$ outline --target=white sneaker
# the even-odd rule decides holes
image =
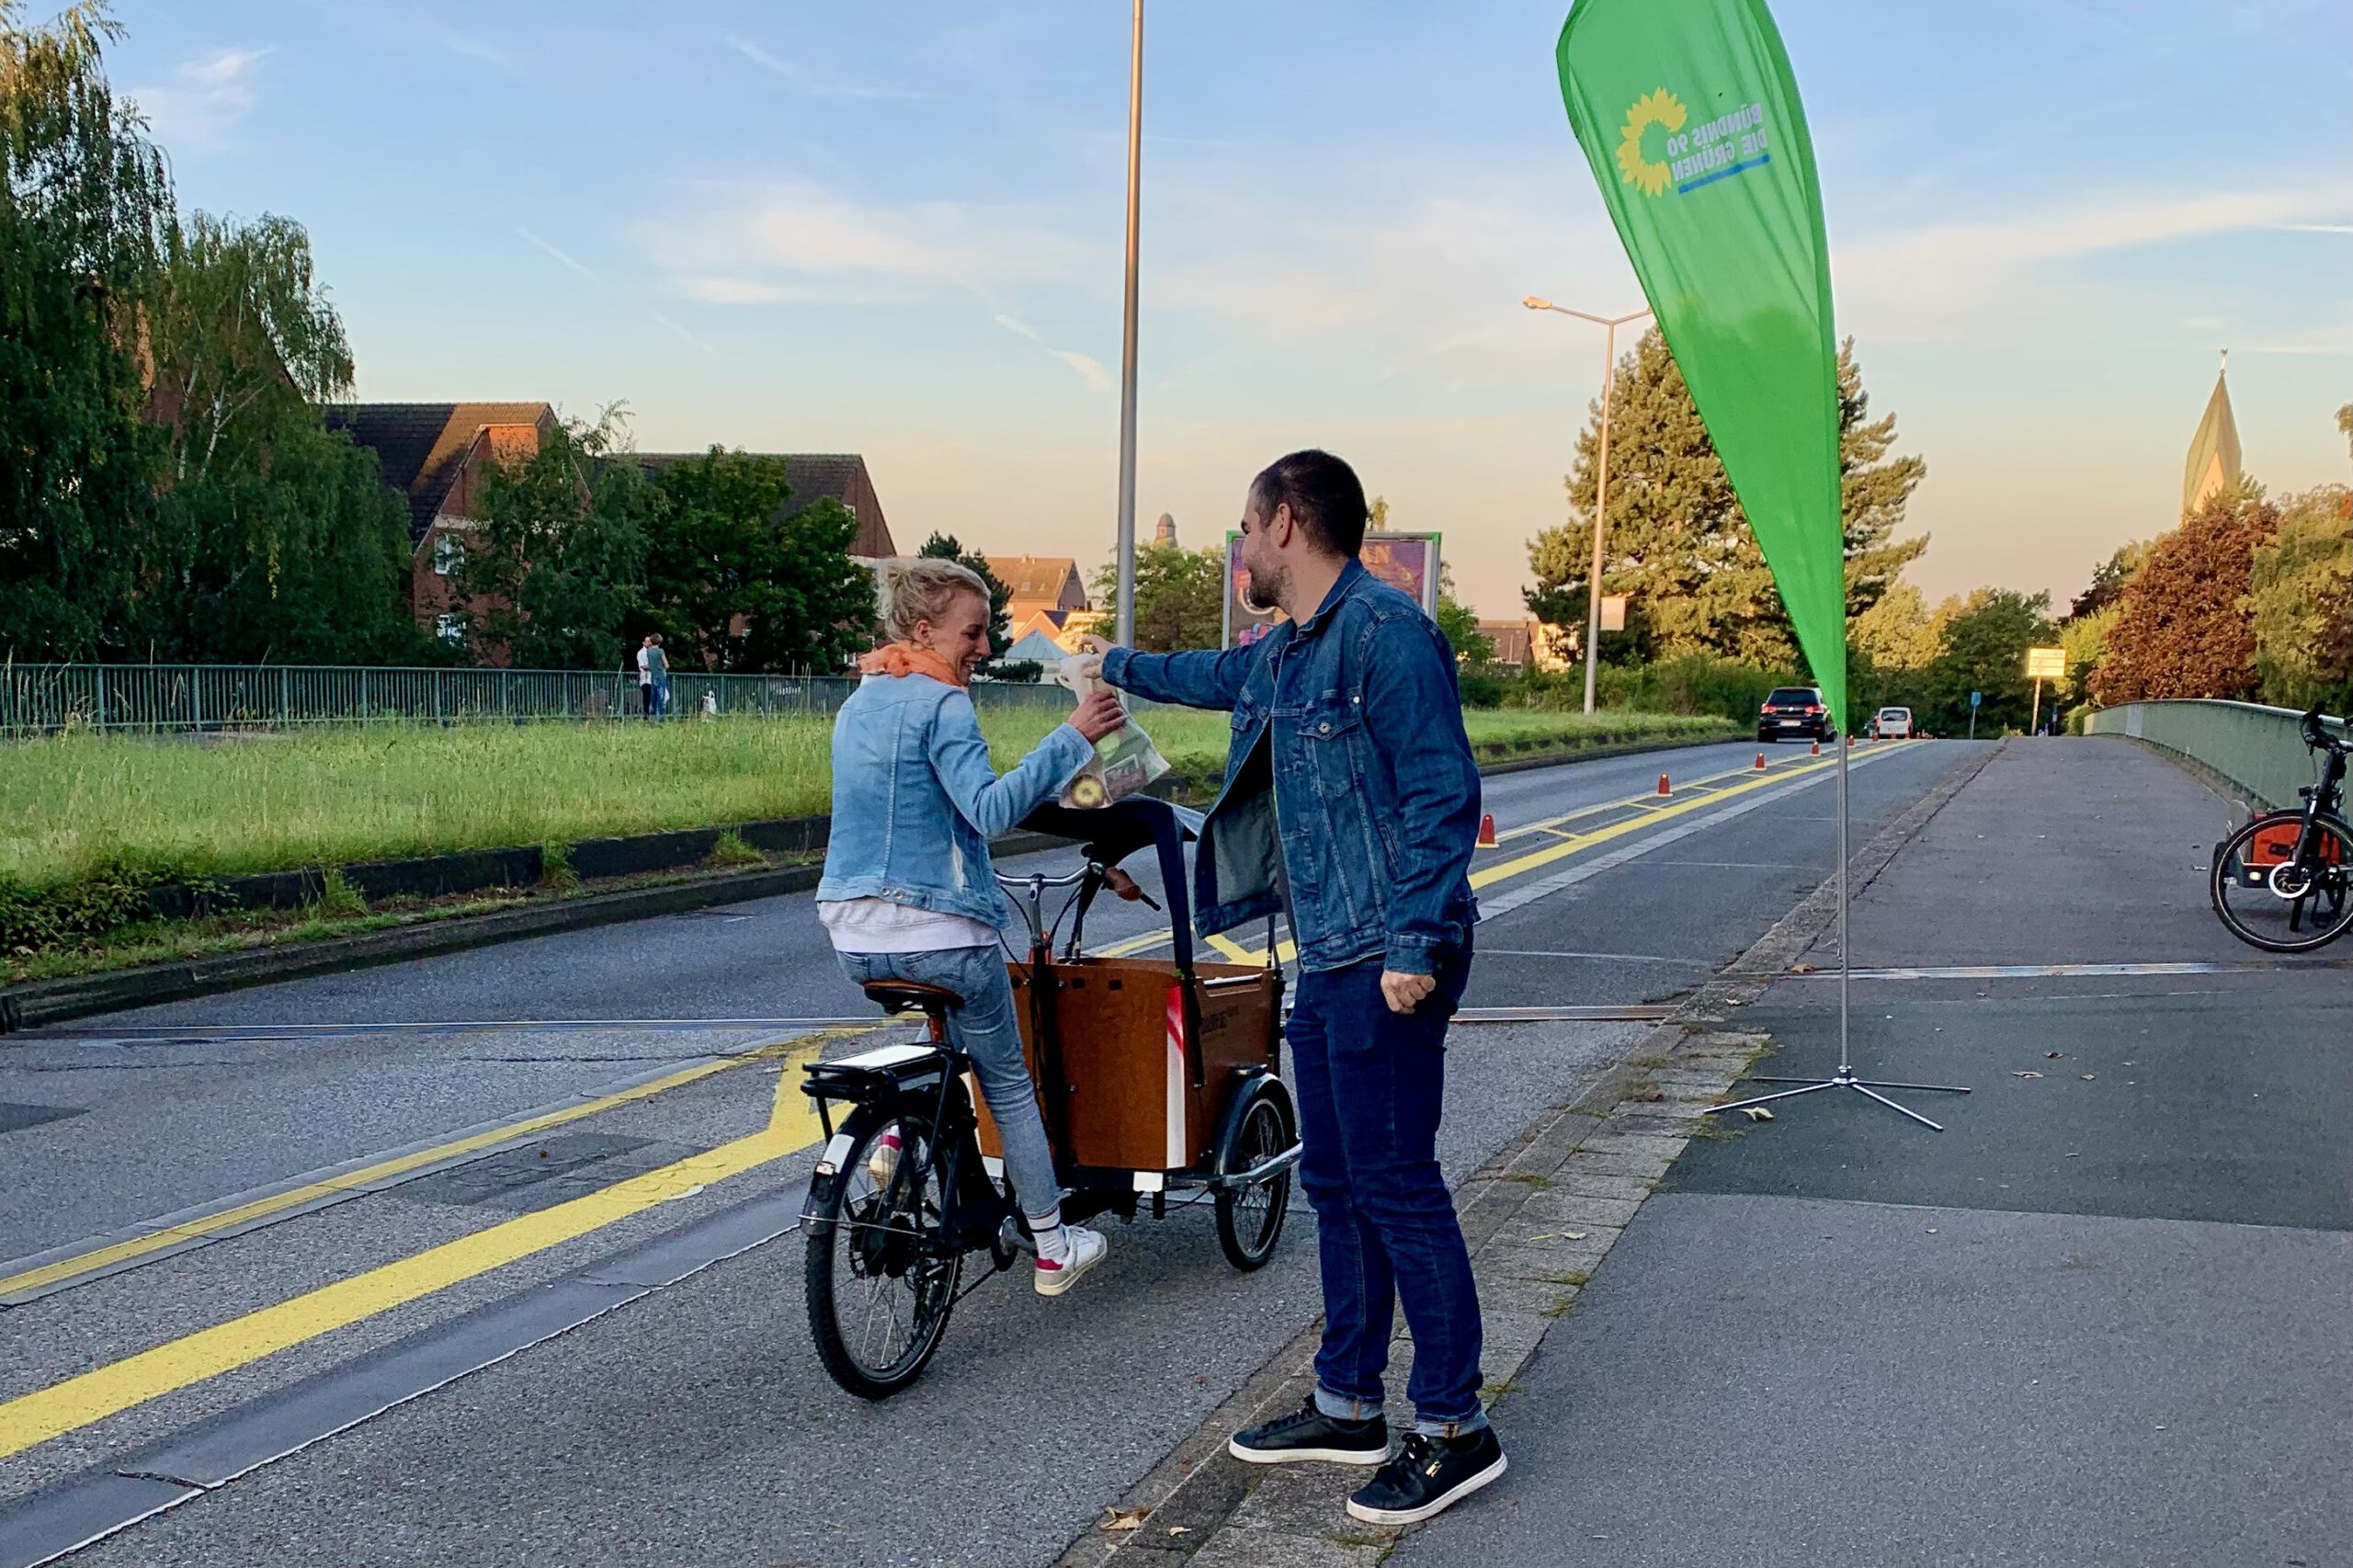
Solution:
[[[1068,1255],[1060,1264],[1048,1260],[1040,1252],[1033,1272],[1033,1284],[1038,1295],[1056,1297],[1069,1290],[1081,1275],[1101,1261],[1108,1252],[1108,1242],[1100,1233],[1079,1225],[1063,1226]]]

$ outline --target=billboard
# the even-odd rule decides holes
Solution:
[[[1358,557],[1370,574],[1410,596],[1434,619],[1440,583],[1440,533],[1368,532]],[[1282,616],[1279,610],[1256,615],[1244,602],[1249,574],[1242,563],[1242,535],[1230,530],[1225,540],[1225,604],[1222,643],[1227,646],[1246,646],[1263,637]]]

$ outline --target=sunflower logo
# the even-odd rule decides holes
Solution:
[[[1671,134],[1680,130],[1688,119],[1684,105],[1663,86],[1638,99],[1627,113],[1616,155],[1623,181],[1654,197],[1663,194],[1671,180],[1668,164],[1645,157],[1643,146],[1643,133],[1654,125]]]

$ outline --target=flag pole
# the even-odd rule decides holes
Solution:
[[[1848,1088],[1934,1131],[1944,1131],[1943,1126],[1876,1091],[1882,1089],[1963,1094],[1972,1092],[1965,1086],[1861,1080],[1853,1069],[1850,1049],[1850,988],[1852,972],[1849,920],[1851,898],[1849,858],[1849,736],[1837,735],[1837,759],[1836,770],[1837,867],[1835,874],[1837,897],[1836,930],[1839,952],[1838,1062],[1836,1072],[1828,1079],[1755,1074],[1750,1081],[1800,1085],[1709,1108],[1701,1114],[1715,1114],[1743,1109],[1831,1088]]]

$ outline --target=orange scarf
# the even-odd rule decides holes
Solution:
[[[916,644],[894,642],[885,644],[860,657],[858,667],[865,675],[880,674],[896,677],[922,674],[958,688],[965,688],[968,683],[954,665],[933,650]]]

